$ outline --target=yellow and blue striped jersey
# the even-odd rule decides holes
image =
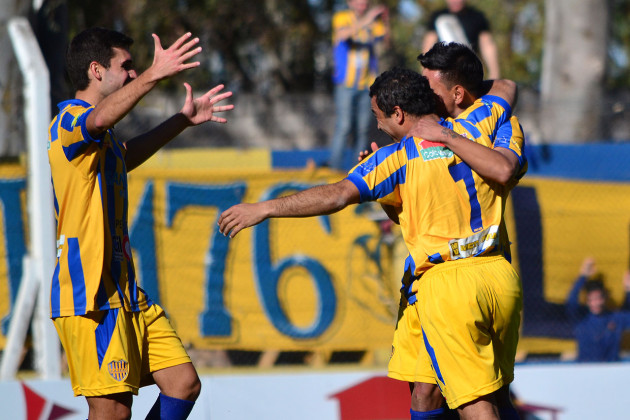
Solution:
[[[410,255],[405,262],[404,292],[411,304],[415,301],[414,281],[433,266],[446,261],[483,255],[498,254],[509,256],[509,242],[503,219],[503,214],[508,194],[511,187],[485,181],[449,149],[442,144],[412,137],[407,137],[397,143],[381,148],[351,170],[347,178],[359,188],[361,201],[375,201],[398,208],[401,230]],[[475,116],[454,120],[442,120],[441,124],[468,138],[492,148],[492,136],[496,136],[495,127],[510,123],[511,110],[506,102],[489,100],[481,101]]]
[[[375,45],[383,39],[386,33],[385,25],[378,20],[363,28],[352,38],[338,42],[333,38],[333,53],[334,63],[333,82],[338,85],[361,90],[368,89],[375,79],[378,71],[378,64]],[[341,28],[348,27],[356,24],[356,17],[351,10],[343,10],[335,13],[332,20],[333,34]]]
[[[113,130],[108,130],[97,138],[92,138],[87,131],[85,123],[88,115],[95,109],[89,104],[77,99],[59,103],[60,112],[53,120],[49,128],[48,156],[51,169],[57,225],[57,262],[52,280],[50,301],[52,317],[82,315],[91,311],[120,308],[131,311],[143,310],[152,304],[143,291],[138,287],[134,269],[127,224],[128,212],[127,177],[124,157],[127,149],[114,136]]]
[[[492,112],[499,112],[502,108],[507,115],[511,115],[511,107],[506,101],[499,97],[491,95],[485,95],[477,100],[468,108],[459,115],[455,120],[459,123],[472,135],[471,139],[492,148],[507,148],[517,156],[520,167],[516,177],[517,180],[523,176],[527,169],[527,162],[524,154],[525,150],[524,135],[520,124],[517,117],[512,115],[507,121],[503,116],[495,121],[496,116],[492,116]],[[481,136],[486,135],[492,144],[485,144]],[[492,107],[496,103],[499,107]]]
[[[516,116],[512,116],[509,121],[502,124],[497,131],[496,137],[493,143],[493,148],[497,148],[501,147],[506,148],[513,152],[517,156],[519,163],[519,169],[514,179],[515,183],[512,187],[523,177],[527,170],[528,164],[525,155],[525,142],[523,130],[517,117]]]

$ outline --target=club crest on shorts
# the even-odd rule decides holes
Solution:
[[[127,378],[129,371],[129,365],[127,361],[123,360],[119,360],[117,361],[113,361],[108,364],[108,371],[111,377],[118,381],[121,381]]]

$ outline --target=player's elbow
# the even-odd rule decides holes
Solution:
[[[111,127],[111,123],[105,119],[101,114],[94,110],[88,119],[87,124],[88,132],[93,136],[104,132]]]
[[[351,182],[346,179],[334,184],[333,183],[334,188],[328,196],[329,204],[328,208],[331,208],[331,213],[339,211],[351,204],[355,204],[359,202],[359,196],[358,189]]]
[[[506,186],[512,179],[515,173],[515,169],[511,164],[506,163],[496,168],[496,172],[494,174],[494,181],[504,186]]]
[[[495,175],[495,181],[504,186],[508,184],[512,177],[512,175],[511,171],[503,170],[499,170]]]
[[[335,213],[342,210],[350,204],[349,197],[345,195],[341,194],[340,194],[333,197],[330,197],[329,207],[330,211],[329,214]]]

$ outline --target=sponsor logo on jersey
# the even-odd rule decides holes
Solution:
[[[452,260],[463,258],[466,258],[478,255],[494,247],[499,245],[499,226],[493,225],[482,231],[466,238],[449,240],[450,254]]]
[[[420,150],[419,151],[421,156],[424,161],[429,161],[437,159],[444,159],[453,157],[453,152],[441,143],[426,141],[428,140],[422,140],[418,145]]]
[[[127,361],[122,359],[120,360],[111,362],[107,365],[109,374],[113,378],[117,381],[122,381],[128,377],[129,371],[129,365]]]

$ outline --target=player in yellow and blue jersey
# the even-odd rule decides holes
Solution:
[[[334,71],[333,76],[335,107],[337,116],[335,128],[331,143],[330,167],[341,168],[343,164],[343,154],[347,139],[352,134],[354,121],[356,124],[354,140],[356,154],[366,146],[368,141],[367,137],[371,118],[369,114],[370,107],[368,90],[378,73],[378,59],[377,48],[389,35],[389,28],[387,22],[387,8],[381,4],[370,8],[370,0],[347,0],[348,9],[338,11],[333,16],[332,22]]]
[[[524,135],[516,117],[498,120],[496,126],[490,116],[490,103],[494,101],[501,103],[505,110],[515,102],[516,96],[515,84],[509,81],[483,82],[483,65],[474,52],[467,46],[455,43],[437,43],[426,53],[418,57],[423,67],[422,74],[427,77],[438,100],[438,113],[443,117],[451,117],[466,127],[471,134],[463,136],[430,119],[421,119],[409,133],[414,135],[442,143],[464,160],[471,168],[488,182],[500,188],[507,187],[509,191],[525,173],[527,165],[524,155]],[[412,414],[421,419],[423,413],[436,419],[449,415],[442,407],[444,401],[434,381],[429,358],[425,355],[424,369],[420,370],[415,364],[415,359],[421,359],[417,354],[425,352],[420,325],[407,325],[410,321],[405,316],[406,312],[402,310],[394,340],[400,349],[392,355],[390,362],[390,376],[412,383]],[[510,261],[509,241],[504,220],[499,227],[505,256]],[[515,414],[508,404],[502,418],[510,418]],[[487,95],[480,98],[481,93],[488,89],[487,83],[492,83],[492,96]],[[488,137],[488,142],[480,141],[482,134]],[[404,342],[398,339],[401,334],[406,336]],[[500,92],[501,99],[496,97],[496,92]],[[507,400],[507,390],[502,390]],[[495,89],[499,83],[503,89]]]
[[[459,416],[495,419],[497,407],[510,402],[497,393],[512,381],[522,298],[520,280],[503,254],[499,230],[507,189],[494,188],[472,171],[468,165],[443,145],[406,135],[419,120],[426,118],[435,119],[435,99],[426,78],[410,70],[394,69],[380,75],[370,89],[372,108],[380,128],[397,142],[379,149],[354,168],[344,180],[333,184],[318,186],[281,198],[253,204],[243,203],[224,211],[219,219],[220,232],[233,237],[241,230],[272,217],[304,217],[331,213],[362,201],[377,201],[398,210],[397,216],[410,257],[408,263],[410,278],[406,292],[419,321],[413,325],[422,325],[422,335],[434,370],[433,381],[439,383],[449,405],[459,409]],[[494,119],[510,117],[500,105],[492,104]],[[473,137],[461,124],[451,120],[449,127]],[[487,332],[491,330],[498,332],[490,337]],[[447,330],[451,332],[446,336],[441,333]]]
[[[422,75],[428,79],[432,89],[438,98],[437,112],[440,117],[456,119],[464,124],[472,124],[476,128],[470,131],[482,132],[488,136],[492,142],[491,149],[481,147],[475,142],[465,141],[462,136],[456,135],[429,121],[422,121],[412,130],[413,134],[443,143],[466,161],[473,169],[487,180],[504,185],[518,180],[525,173],[527,166],[524,153],[524,134],[516,116],[512,116],[510,120],[493,127],[487,124],[487,112],[484,103],[495,98],[489,97],[481,99],[482,95],[487,92],[492,81],[483,82],[483,66],[477,55],[467,46],[462,44],[438,42],[429,51],[417,57],[422,66]],[[504,96],[510,107],[516,102],[516,87],[513,82],[501,81],[514,85],[503,90]]]
[[[153,35],[155,51],[153,64],[141,75],[136,74],[129,49],[133,41],[122,33],[102,28],[92,28],[79,33],[70,44],[67,54],[68,75],[76,89],[75,98],[59,104],[59,113],[50,124],[48,148],[57,223],[57,260],[51,287],[51,315],[66,353],[74,394],[87,397],[90,419],[128,419],[131,414],[132,397],[143,384],[156,383],[162,392],[146,419],[185,419],[191,411],[201,386],[198,376],[179,338],[160,307],[149,299],[139,285],[135,274],[128,230],[127,172],[138,166],[187,127],[211,121],[227,122],[214,113],[233,109],[232,105],[216,106],[217,102],[231,96],[231,92],[220,93],[222,84],[198,98],[193,98],[191,87],[185,83],[186,99],[181,111],[154,129],[125,142],[116,137],[112,128],[160,81],[200,64],[188,61],[199,53],[198,40],[189,33],[182,36],[167,49],[163,49],[158,35]]]

